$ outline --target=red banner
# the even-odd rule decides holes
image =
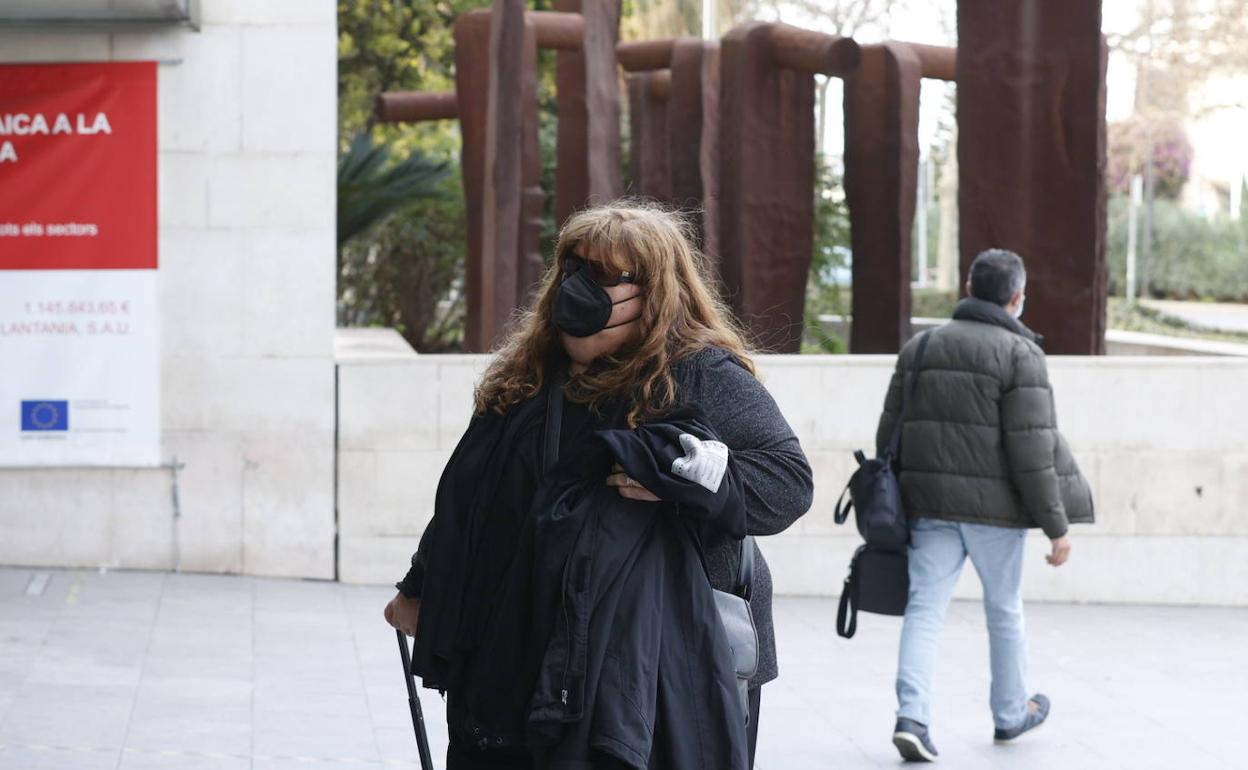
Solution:
[[[155,269],[157,265],[157,198],[156,67],[154,62],[119,63],[0,65],[0,269],[21,270],[88,269]]]

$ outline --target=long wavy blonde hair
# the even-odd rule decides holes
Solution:
[[[688,225],[680,216],[651,203],[623,200],[578,212],[567,221],[559,235],[554,260],[542,280],[534,307],[520,315],[474,393],[476,411],[503,411],[540,393],[546,365],[562,347],[552,320],[552,307],[563,276],[560,256],[573,247],[581,254],[593,253],[612,271],[631,271],[641,291],[640,337],[570,379],[565,389],[566,398],[597,410],[609,401],[632,399],[628,419],[631,426],[665,413],[675,406],[677,396],[672,364],[707,346],[718,346],[734,354],[753,374],[755,370],[742,334],[709,280],[702,255],[693,247]]]

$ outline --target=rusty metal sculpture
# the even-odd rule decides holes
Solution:
[[[954,79],[956,49],[893,42],[863,46],[861,67],[846,80],[844,95],[845,142],[845,168],[844,185],[851,221],[853,288],[850,350],[855,353],[896,353],[911,334],[911,234],[915,211],[919,155],[918,138],[920,78]]]
[[[843,77],[855,71],[862,55],[855,41],[780,24],[752,23],[733,28],[722,41],[721,55],[719,235],[720,271],[731,304],[759,348],[777,352],[796,352],[800,347],[807,278],[813,250],[815,139],[814,106],[815,94],[814,73]]]
[[[702,244],[722,279],[729,301],[760,349],[790,352],[800,347],[806,282],[813,249],[814,73],[845,78],[846,178],[854,257],[853,353],[894,352],[910,335],[910,245],[916,195],[918,100],[921,78],[959,79],[960,232],[963,268],[982,247],[1013,247],[1025,256],[1032,272],[1030,320],[1050,337],[1050,351],[1072,353],[1102,353],[1106,288],[1104,248],[1104,50],[1099,34],[1099,2],[1077,3],[1059,18],[1022,22],[1019,10],[986,0],[960,0],[958,30],[969,51],[891,42],[861,48],[853,41],[779,24],[751,23],[736,27],[718,45],[690,38],[616,45],[620,1],[557,0],[557,12],[526,12],[524,0],[495,0],[493,10],[465,14],[456,21],[456,94],[386,94],[377,102],[383,120],[460,119],[463,136],[463,177],[469,217],[467,350],[485,350],[498,338],[515,308],[524,305],[543,264],[536,248],[543,199],[536,129],[536,52],[539,46],[558,50],[559,138],[556,210],[559,222],[585,204],[609,200],[620,194],[617,58],[628,74],[634,192],[701,213]]]
[[[620,0],[556,0],[557,11],[580,14],[583,21],[581,44],[576,50],[562,48],[557,55],[558,136],[555,219],[560,225],[575,211],[588,205],[605,203],[619,196],[623,190],[620,165],[620,104],[615,55],[621,9]]]
[[[670,70],[664,69],[651,72],[644,72],[628,75],[626,82],[628,91],[630,131],[630,173],[631,193],[665,203],[673,203],[673,196],[671,167],[674,159],[669,134],[669,102],[671,94]]]
[[[617,48],[619,63],[629,75],[631,174],[634,192],[672,205],[691,214],[700,246],[715,263],[715,217],[718,164],[717,151],[718,137],[719,43],[695,38],[680,38],[620,44]]]
[[[463,13],[455,23],[456,85],[455,94],[400,93],[382,94],[376,108],[381,121],[459,118],[462,139],[461,166],[468,223],[465,290],[467,310],[464,348],[476,352],[488,350],[500,339],[516,309],[525,306],[545,266],[538,249],[544,194],[540,185],[541,160],[537,131],[536,56],[538,48],[555,49],[559,54],[560,160],[555,204],[561,218],[596,199],[610,200],[620,193],[618,119],[614,51],[619,2],[589,3],[586,15],[569,11],[525,11],[523,0],[496,0],[493,9]],[[597,41],[591,53],[582,51],[585,39]],[[602,85],[608,73],[611,87]]]
[[[991,247],[1012,248],[1025,258],[1029,272],[1027,312],[1029,324],[1046,336],[1046,351],[1061,354],[1103,354],[1107,297],[1105,184],[1105,49],[1100,30],[1100,1],[1064,0],[1046,5],[1043,14],[1031,15],[1029,4],[1002,3],[997,0],[959,0],[958,27],[961,46],[957,69],[958,92],[960,248],[963,274],[978,251]]]

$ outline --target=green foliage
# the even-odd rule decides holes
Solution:
[[[911,296],[911,318],[950,318],[960,297],[957,292],[950,292],[931,289],[913,289]]]
[[[1156,200],[1154,204],[1154,220],[1151,258],[1145,259],[1143,209],[1139,216],[1139,237],[1137,273],[1141,295],[1161,298],[1248,301],[1248,216],[1242,216],[1237,222],[1222,214],[1209,219],[1187,211],[1174,201]],[[1111,294],[1124,295],[1125,287],[1128,214],[1128,202],[1125,196],[1114,196],[1109,200],[1108,254]]]
[[[826,332],[818,322],[818,317],[825,314],[848,315],[848,295],[841,283],[848,264],[850,237],[849,215],[845,199],[841,173],[822,159],[818,159],[816,169],[814,232],[814,244],[811,266],[807,284],[803,352],[838,353],[847,352],[847,342],[838,335]]]
[[[339,300],[339,324],[346,326],[386,326],[396,328],[419,352],[445,352],[458,349],[463,338],[463,281],[466,222],[458,171],[440,180],[433,196],[411,202],[344,246],[340,251]]]
[[[339,135],[345,142],[362,131],[372,134],[375,141],[390,144],[401,156],[416,146],[437,157],[453,158],[458,152],[458,128],[454,121],[380,125],[375,123],[372,112],[375,98],[380,92],[396,90],[454,91],[454,54],[453,23],[460,13],[490,6],[489,0],[421,0],[417,3],[398,0],[338,0],[339,56]]]
[[[340,219],[355,224],[340,227],[339,324],[396,326],[418,350],[431,352],[455,349],[462,339],[464,257],[466,249],[466,214],[459,169],[460,136],[457,121],[436,121],[413,124],[379,124],[373,117],[373,102],[380,92],[401,90],[454,91],[454,20],[462,13],[491,6],[490,0],[339,0],[339,131],[346,164],[356,151],[345,142],[364,134],[380,156],[392,158],[363,165],[364,177],[413,177],[417,168],[431,169],[444,162],[452,172],[432,181],[434,196],[421,200],[418,184],[382,193],[379,179],[354,196],[340,194]],[[542,233],[543,254],[550,254],[555,234],[553,208],[556,120],[553,51],[539,54],[539,136],[542,152],[542,180],[547,196]],[[529,5],[532,10],[552,10],[554,0],[537,0]]]
[[[539,252],[547,262],[552,258],[560,224],[555,221],[555,201],[557,161],[558,116],[555,77],[556,51],[541,50],[538,59],[538,137],[541,162],[541,185],[546,194],[543,201],[542,226],[539,237]]]
[[[337,177],[337,233],[339,249],[352,238],[387,216],[404,204],[433,194],[438,183],[449,174],[448,163],[432,161],[419,151],[415,151],[403,160],[391,162],[389,147],[376,145],[367,134],[361,133],[340,158]]]
[[[418,198],[418,185],[406,199],[376,191],[339,197],[339,219],[353,221],[354,226],[340,226],[338,323],[350,326],[394,326],[421,353],[456,349],[462,338],[462,277],[466,235],[465,212],[459,172],[459,131],[456,121],[436,121],[413,124],[377,124],[372,111],[378,93],[397,90],[453,91],[454,87],[454,19],[461,13],[490,6],[489,0],[432,0],[417,2],[398,0],[338,0],[339,59],[338,76],[339,130],[347,165],[356,149],[345,142],[368,142],[397,169],[446,164],[447,169],[430,182],[430,197]],[[384,176],[385,161],[372,160],[373,177]]]

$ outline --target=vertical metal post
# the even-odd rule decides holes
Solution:
[[[1128,235],[1125,296],[1128,303],[1134,303],[1136,299],[1136,280],[1139,207],[1142,199],[1142,177],[1137,174],[1132,177],[1130,186]]]
[[[917,227],[916,239],[917,243],[917,287],[926,288],[929,282],[928,253],[928,214],[930,202],[930,154],[924,153],[920,160],[918,168],[918,186],[916,219]]]

